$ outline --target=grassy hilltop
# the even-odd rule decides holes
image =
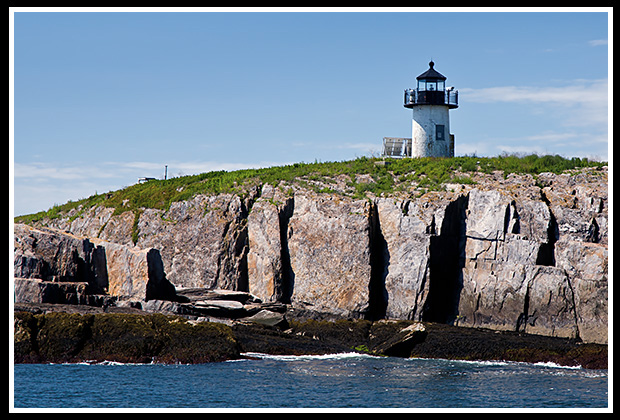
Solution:
[[[505,177],[511,173],[523,173],[535,176],[543,172],[561,173],[566,170],[604,166],[608,163],[578,158],[567,159],[557,155],[540,156],[534,154],[525,156],[505,155],[494,157],[415,158],[387,159],[362,157],[354,160],[337,162],[296,163],[291,165],[231,171],[217,171],[162,180],[153,180],[114,191],[55,206],[48,210],[15,218],[16,222],[28,223],[47,218],[53,218],[80,206],[87,208],[98,205],[114,208],[119,213],[147,208],[166,209],[174,202],[186,200],[198,194],[238,193],[243,194],[256,185],[267,183],[276,186],[282,182],[312,188],[319,192],[337,192],[329,186],[337,183],[336,179],[344,180],[346,187],[344,194],[357,198],[364,198],[369,193],[375,195],[405,190],[405,186],[417,184],[417,193],[422,194],[430,190],[441,190],[443,183],[475,183],[470,175],[476,172],[489,173],[502,170]],[[377,165],[384,160],[389,165]]]

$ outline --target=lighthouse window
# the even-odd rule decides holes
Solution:
[[[436,137],[435,137],[437,141],[441,141],[445,140],[444,133],[444,125],[436,125]]]
[[[437,83],[435,82],[431,82],[427,81],[426,84],[426,90],[432,91],[437,90]]]

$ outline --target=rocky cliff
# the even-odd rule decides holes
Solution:
[[[359,199],[346,194],[346,183],[332,179],[324,191],[305,182],[257,183],[239,193],[198,194],[187,200],[174,202],[166,210],[149,208],[124,212],[101,205],[73,210],[56,218],[39,220],[33,228],[15,224],[15,278],[30,278],[16,281],[16,294],[30,300],[37,294],[18,293],[18,289],[82,283],[94,295],[111,295],[123,300],[165,300],[180,287],[247,291],[263,302],[277,303],[327,316],[378,319],[405,319],[581,339],[586,342],[607,343],[608,223],[607,168],[598,168],[529,175],[475,172],[466,183],[444,183],[440,190],[415,195],[406,190]]]
[[[174,287],[166,278],[160,253],[155,249],[141,249],[95,239],[82,238],[53,228],[36,228],[21,224],[16,224],[14,230],[14,279],[16,302],[61,303],[101,306],[111,303],[106,298],[110,296],[120,300],[135,300],[170,299],[176,295]]]

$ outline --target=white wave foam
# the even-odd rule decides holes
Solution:
[[[148,363],[136,363],[126,362],[110,361],[106,360],[102,361],[90,360],[86,360],[78,362],[66,362],[58,363],[60,365],[65,365],[69,366],[73,365],[92,366],[148,366],[157,364],[154,360]],[[49,363],[51,366],[57,363],[50,363]]]
[[[449,359],[416,358],[410,358],[407,360],[441,360],[458,363],[477,365],[484,366],[506,366],[515,365],[532,366],[553,368],[564,369],[570,369],[575,370],[582,369],[582,365],[572,366],[562,365],[552,362],[538,362],[534,363],[528,362],[508,361],[502,360],[471,360]]]
[[[508,366],[512,363],[515,363],[501,360],[456,360],[457,362],[464,363],[473,364],[483,366]]]
[[[560,365],[556,363],[552,362],[536,362],[538,363],[533,363],[534,366],[548,367],[552,368],[571,369],[582,369],[582,365],[572,366]]]
[[[136,365],[139,365],[136,363],[125,363],[121,362],[104,360],[104,361],[97,363],[98,365],[113,366]],[[143,363],[139,364],[141,365],[145,364]]]
[[[275,360],[288,361],[311,360],[336,360],[358,358],[380,358],[380,356],[376,356],[360,353],[353,352],[316,355],[274,355],[252,352],[247,352],[240,355],[250,358],[266,359]]]

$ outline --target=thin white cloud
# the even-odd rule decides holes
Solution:
[[[539,134],[522,138],[526,140],[552,140],[556,135],[558,139],[569,136],[581,136],[583,141],[588,141],[593,136],[607,135],[608,117],[608,84],[607,79],[601,79],[589,80],[579,79],[560,87],[554,86],[543,87],[525,86],[502,86],[477,89],[467,88],[458,90],[463,102],[474,103],[510,103],[526,106],[529,111],[537,117],[544,116],[555,123],[559,129],[557,134]]]
[[[113,178],[117,176],[111,172],[100,171],[90,166],[83,166],[75,165],[71,166],[49,163],[33,162],[35,163],[14,163],[14,178],[19,179],[54,180],[67,181],[75,181],[87,179],[90,177],[103,178]]]
[[[597,160],[608,160],[608,138],[606,134],[586,134],[578,132],[546,132],[546,133],[516,137],[505,137],[495,138],[491,141],[482,141],[467,143],[456,143],[455,148],[456,155],[496,156],[505,153],[533,153],[541,155],[546,154],[557,154],[567,157],[585,157]]]
[[[455,141],[455,156],[462,156],[466,155],[473,156],[473,155],[480,156],[490,156],[498,153],[495,149],[494,143],[481,141],[477,142],[463,142]]]
[[[117,167],[128,170],[156,170],[161,169],[165,166],[159,163],[138,161],[130,162],[116,162],[111,161],[103,163],[108,166]]]
[[[569,106],[582,104],[589,105],[598,105],[603,104],[606,108],[607,104],[608,87],[607,79],[599,79],[595,80],[576,80],[569,85],[558,87],[514,86],[505,86],[482,88],[478,89],[474,88],[463,88],[459,89],[459,94],[469,102],[487,103],[498,102],[543,103],[552,103]]]
[[[196,174],[206,172],[223,170],[227,171],[283,165],[288,163],[272,162],[246,163],[207,161],[158,163],[159,162],[143,162],[139,161],[129,162],[115,162],[107,161],[97,165],[87,164],[61,165],[51,162],[17,163],[13,164],[15,178],[45,181],[88,181],[104,179],[120,179],[130,177],[136,178],[144,176],[157,177],[161,172],[162,178],[165,171],[165,166],[168,165],[168,173]]]
[[[226,162],[210,161],[197,161],[195,162],[173,162],[168,165],[168,170],[174,173],[179,172],[185,174],[197,174],[207,172],[224,170],[225,171],[232,171],[246,169],[253,169],[276,166],[286,165],[290,163],[274,162],[266,162],[268,161],[249,163]]]
[[[597,40],[592,40],[588,41],[588,44],[593,47],[604,45],[608,45],[608,40],[606,39],[595,39]]]
[[[303,142],[299,141],[297,142],[293,142],[291,146],[300,147],[310,147],[315,149],[317,148],[331,150],[335,150],[339,149],[346,150],[356,150],[365,152],[377,148],[377,143],[363,142],[343,142],[341,143],[337,142],[321,143]]]
[[[136,183],[140,177],[151,177],[164,179],[165,165],[168,165],[167,178],[223,170],[227,171],[285,165],[289,163],[273,162],[243,163],[207,161],[158,163],[158,162],[108,162],[96,164],[76,163],[70,166],[57,164],[52,162],[18,163],[13,162],[14,199],[13,203],[15,215],[29,214],[48,209],[54,205],[64,203],[70,200],[76,201],[98,193],[117,190]]]
[[[374,143],[368,143],[370,142],[365,143],[363,142],[357,143],[350,143],[346,142],[348,143],[336,144],[333,147],[337,149],[348,149],[365,151],[371,149],[376,148],[378,144]]]
[[[581,136],[578,133],[572,132],[560,132],[562,133],[554,132],[548,132],[546,133],[538,134],[525,137],[524,139],[530,141],[556,142],[564,142],[566,139],[577,138]]]

